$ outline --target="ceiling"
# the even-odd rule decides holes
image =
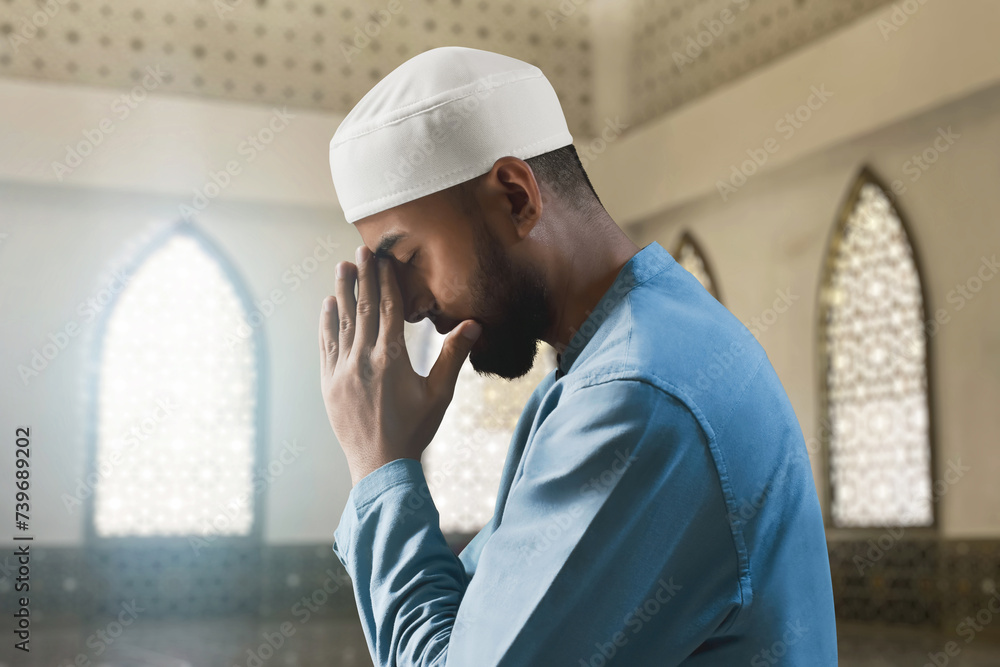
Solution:
[[[129,89],[142,81],[149,67],[165,73],[158,89],[171,93],[346,113],[382,77],[412,55],[440,45],[461,45],[501,52],[538,65],[554,84],[574,136],[593,136],[603,125],[595,120],[595,99],[602,87],[594,74],[594,60],[609,49],[626,49],[624,79],[629,94],[606,105],[635,126],[678,107],[864,15],[889,0],[506,0],[380,0],[364,3],[348,0],[97,0],[0,0],[0,76]],[[621,15],[627,30],[614,33],[595,24],[593,1]],[[702,40],[702,51],[689,50],[688,38]]]
[[[629,118],[637,125],[670,111],[828,34],[886,4],[887,0],[631,0],[630,66],[628,70]],[[879,33],[878,19],[868,16],[872,32]]]

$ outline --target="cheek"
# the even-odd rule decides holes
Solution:
[[[450,314],[467,313],[472,312],[475,306],[472,287],[468,274],[453,271],[449,272],[439,272],[429,281],[428,286],[435,299],[443,311]]]

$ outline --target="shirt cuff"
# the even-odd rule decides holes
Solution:
[[[333,550],[346,568],[346,556],[350,552],[352,539],[359,513],[385,493],[396,487],[407,486],[418,489],[427,486],[421,462],[411,458],[400,458],[384,464],[361,479],[351,489],[338,526],[334,534]]]

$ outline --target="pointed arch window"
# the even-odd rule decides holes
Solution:
[[[684,231],[678,240],[672,253],[677,262],[690,273],[721,303],[718,283],[700,246],[689,232]]]
[[[97,477],[91,506],[93,534],[97,537],[223,535],[249,535],[255,528],[253,468],[259,447],[260,332],[246,323],[250,302],[235,271],[209,240],[187,223],[173,226],[148,246],[125,276],[127,280],[99,329],[95,401],[94,466]]]
[[[835,527],[931,526],[934,522],[931,433],[925,302],[921,273],[907,225],[876,177],[864,169],[853,187],[830,238],[819,295],[819,338],[823,426],[820,430],[828,455],[830,520]]]
[[[556,351],[546,343],[539,341],[534,365],[526,375],[511,381],[478,375],[467,358],[460,371],[453,399],[436,434],[421,459],[429,490],[440,515],[440,529],[447,535],[472,536],[488,523],[493,515],[503,467],[515,426],[528,399],[542,379],[556,368]],[[406,342],[415,371],[426,377],[439,354],[445,337],[437,332],[427,319],[414,325],[406,324],[409,335]]]

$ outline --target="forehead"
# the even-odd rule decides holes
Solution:
[[[461,215],[456,209],[452,196],[446,191],[439,191],[366,217],[355,222],[355,226],[361,236],[364,243],[373,253],[389,253],[397,243],[418,240],[431,235],[453,233],[455,226],[461,223]]]

